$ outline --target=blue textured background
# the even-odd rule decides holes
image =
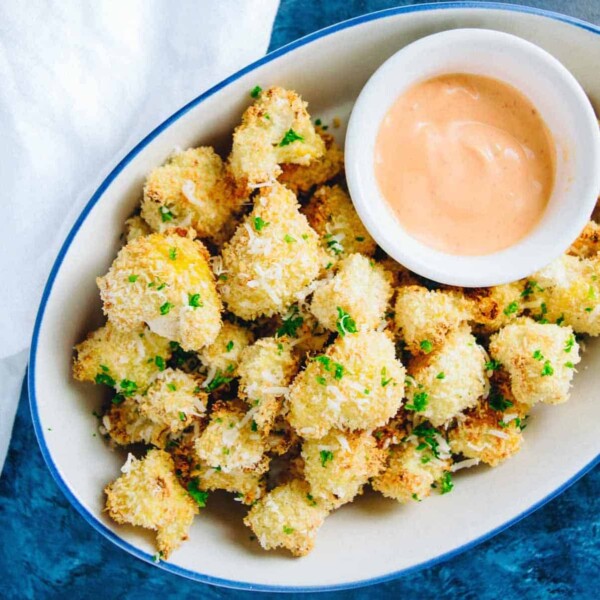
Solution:
[[[26,391],[21,398],[10,451],[0,482],[0,598],[152,598],[164,595],[173,600],[195,596],[203,598],[245,598],[252,594],[201,585],[176,577],[133,558],[107,541],[81,518],[62,495],[46,469],[31,424]],[[600,518],[599,514],[600,471],[598,467],[557,499],[495,538],[443,564],[397,581],[350,592],[323,594],[321,598],[365,598],[374,599],[407,596],[422,598],[436,597],[486,600],[493,599],[599,598],[600,552]],[[378,0],[282,0],[275,24],[271,45],[273,49],[324,26],[367,12],[392,6],[422,3]],[[521,3],[564,12],[600,24],[600,0],[531,0]]]

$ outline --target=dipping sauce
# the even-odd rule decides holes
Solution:
[[[492,253],[513,245],[535,228],[545,210],[554,185],[555,169],[555,146],[551,134],[535,107],[519,90],[499,80],[472,74],[447,74],[418,83],[402,94],[388,112],[380,127],[376,143],[375,170],[379,188],[405,230],[424,244],[447,253],[462,255],[480,255]]]

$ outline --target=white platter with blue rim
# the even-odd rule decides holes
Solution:
[[[105,273],[119,247],[122,224],[139,200],[146,172],[164,161],[173,148],[212,144],[224,150],[255,85],[279,85],[293,88],[309,101],[311,114],[328,121],[335,115],[346,121],[355,98],[373,71],[396,50],[427,34],[458,27],[481,27],[514,33],[545,48],[567,66],[578,79],[600,113],[600,28],[569,17],[510,5],[459,2],[398,8],[366,15],[323,30],[292,43],[240,71],[185,106],[144,139],[114,169],[87,204],[64,243],[45,288],[34,331],[28,377],[33,423],[45,459],[59,486],[82,516],[113,543],[141,559],[152,563],[155,552],[152,532],[115,525],[103,512],[105,485],[118,475],[126,454],[110,450],[97,432],[97,421],[91,412],[102,404],[102,390],[71,380],[72,347],[102,321],[95,276]],[[562,492],[600,460],[600,344],[589,342],[568,404],[536,409],[526,432],[524,449],[514,458],[496,469],[477,468],[457,474],[454,492],[405,507],[369,492],[329,517],[319,534],[314,552],[298,560],[280,552],[266,553],[249,539],[250,531],[241,524],[244,508],[226,495],[213,494],[192,528],[190,538],[159,567],[194,580],[243,589],[286,591],[343,589],[385,581],[444,560],[496,534]],[[343,142],[344,125],[334,133]]]

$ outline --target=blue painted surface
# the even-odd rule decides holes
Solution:
[[[22,397],[11,450],[0,484],[0,597],[71,597],[152,597],[162,594],[185,597],[193,593],[211,597],[243,597],[246,593],[222,590],[185,581],[134,560],[104,539],[81,519],[64,498],[48,474],[35,441],[26,405],[26,398]],[[496,598],[501,594],[524,598],[594,597],[595,579],[600,571],[600,533],[596,499],[600,490],[600,470],[596,469],[557,500],[520,524],[474,550],[451,561],[400,581],[346,593],[343,597],[384,597],[408,594],[429,597],[435,595],[466,598]],[[327,3],[291,0],[283,0],[274,31],[272,49],[318,28],[361,13],[399,4],[387,2],[331,1]],[[557,0],[534,3],[543,8],[568,10],[571,14],[599,23],[600,5],[597,1],[564,3]]]

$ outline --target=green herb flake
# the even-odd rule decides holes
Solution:
[[[112,399],[112,403],[116,405],[118,405],[124,402],[125,400],[125,396],[122,394],[116,394]]]
[[[166,362],[164,358],[160,356],[156,356],[153,361],[160,371],[164,371],[166,368]]]
[[[315,125],[317,126],[321,126],[322,124],[322,120],[319,118],[318,117],[315,121]]]
[[[168,255],[170,260],[176,260],[177,256],[177,248],[171,247],[173,248],[169,248]]]
[[[176,384],[171,382],[167,384],[167,388],[171,391],[174,392],[178,389],[177,388]]]
[[[133,395],[137,391],[138,387],[136,382],[126,379],[122,379],[119,385],[121,392],[124,396],[129,397]]]
[[[575,367],[574,363],[570,361],[569,361],[564,364],[565,367],[570,369],[574,369]]]
[[[315,378],[318,384],[325,386],[327,383],[326,378],[322,376],[318,376]]]
[[[277,329],[276,333],[276,337],[288,336],[296,338],[298,336],[297,329],[303,325],[304,321],[303,317],[299,315],[299,308],[295,305],[293,305],[287,315],[283,320],[282,326]]]
[[[545,290],[535,281],[531,280],[526,283],[524,290],[523,290],[520,295],[523,298],[527,298],[537,291],[542,292]]]
[[[232,381],[233,377],[224,376],[220,370],[218,370],[214,377],[211,381],[206,387],[206,389],[209,393],[214,391],[222,386],[227,384]]]
[[[159,213],[161,216],[162,222],[170,222],[173,220],[174,216],[172,212],[166,207],[162,205],[159,209]]]
[[[384,366],[381,371],[381,387],[385,387],[390,384],[393,380],[393,378],[389,377],[387,377],[387,368]]]
[[[575,339],[574,335],[570,335],[565,344],[564,351],[566,353],[570,353],[573,348],[575,344]]]
[[[493,387],[489,394],[488,401],[491,408],[499,412],[504,412],[508,408],[513,407],[513,402],[507,399],[496,389]]]
[[[441,372],[436,375],[436,379],[441,380],[445,379],[446,376],[444,372]]]
[[[257,421],[252,420],[251,423],[251,431],[253,432],[257,432],[258,430],[258,426],[256,422]]]
[[[98,373],[95,377],[95,383],[100,384],[104,384],[109,386],[114,387],[116,384],[115,380],[108,374],[105,372],[101,372],[103,373]]]
[[[263,90],[262,89],[260,86],[256,85],[250,92],[250,96],[255,99],[259,98]]]
[[[409,403],[405,404],[405,409],[416,412],[421,412],[427,408],[428,402],[428,396],[429,396],[427,392],[418,392],[414,394],[412,403],[408,404]]]
[[[554,369],[551,364],[549,360],[545,360],[541,373],[542,377],[546,376],[550,376],[554,374]]]
[[[496,371],[500,369],[501,367],[501,363],[495,359],[491,359],[491,360],[486,362],[485,365],[485,370],[488,371]]]
[[[290,128],[284,135],[283,139],[279,143],[279,147],[283,147],[291,144],[296,141],[304,141],[303,137]]]
[[[315,506],[317,506],[317,503],[313,496],[309,493],[307,493],[306,498],[310,505],[314,507]]]
[[[187,421],[186,420],[186,417],[185,413],[180,411],[178,414],[179,420],[183,422]]]
[[[514,314],[517,313],[518,309],[519,309],[519,305],[517,301],[513,301],[505,307],[504,311],[503,311],[506,316],[509,316]]]
[[[204,306],[202,301],[201,300],[201,296],[198,292],[194,294],[188,294],[188,300],[189,306],[193,307],[195,309]]]
[[[133,275],[129,275],[128,280],[131,283],[135,283],[137,280],[139,276],[140,275],[136,275],[132,274]]]
[[[208,492],[204,491],[199,488],[199,480],[196,476],[188,482],[187,490],[191,497],[195,500],[199,507],[203,508],[206,507],[206,504],[208,496]]]
[[[167,301],[168,302],[166,302],[160,306],[160,314],[164,316],[165,315],[167,315],[174,306],[175,305],[171,303]]]
[[[234,342],[231,340],[227,342],[226,348],[226,352],[231,352],[231,351],[234,347]]]
[[[534,351],[532,356],[533,356],[534,359],[540,361],[544,360],[544,357],[541,351],[539,349]]]
[[[450,472],[445,472],[441,479],[441,494],[445,494],[451,492],[454,487],[454,484],[452,480],[452,476]]]
[[[326,265],[325,269],[328,270],[334,265],[332,264],[334,263],[330,262]]]
[[[430,340],[424,340],[420,342],[420,348],[425,354],[429,354],[433,349],[433,346]]]
[[[322,467],[326,467],[327,463],[332,461],[334,457],[334,453],[328,450],[321,450],[320,453],[320,458]]]
[[[357,329],[355,321],[351,317],[351,316],[340,307],[338,305],[337,310],[338,314],[338,318],[336,323],[336,327],[339,334],[343,337],[348,333],[356,333]]]
[[[287,233],[284,237],[284,241],[287,243],[293,243],[297,241],[297,240],[288,234]]]
[[[360,242],[362,242],[366,239],[362,236],[357,236],[356,238],[355,236],[355,241]]]
[[[254,227],[257,232],[259,232],[271,223],[265,221],[260,217],[254,217],[253,221]]]
[[[283,532],[288,535],[294,533],[295,529],[286,525],[284,525],[283,528]]]

